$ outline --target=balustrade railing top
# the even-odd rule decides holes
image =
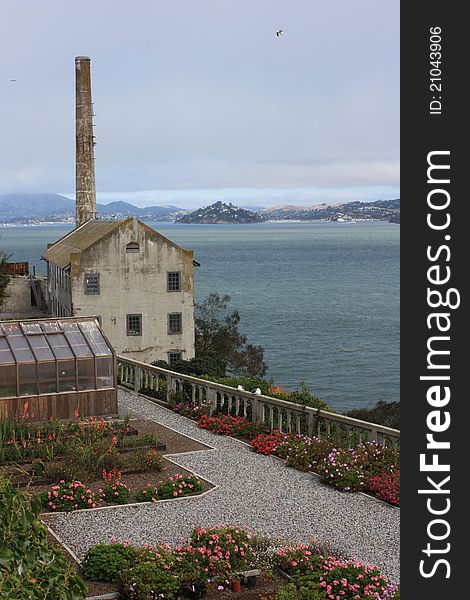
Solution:
[[[351,445],[351,438],[365,439],[383,444],[389,443],[397,447],[400,439],[400,431],[395,429],[334,413],[239,389],[151,365],[118,355],[118,383],[132,388],[137,394],[159,389],[159,381],[166,380],[165,403],[171,402],[171,395],[183,389],[184,383],[191,385],[191,401],[196,404],[209,404],[211,412],[219,408],[225,407],[228,413],[244,416],[249,415],[252,421],[266,424],[271,429],[275,428],[287,432],[305,433],[311,436],[334,436],[338,442],[346,436],[346,444]]]

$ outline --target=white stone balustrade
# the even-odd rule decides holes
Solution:
[[[264,423],[269,430],[275,429],[285,432],[304,434],[310,436],[333,438],[338,445],[349,447],[366,440],[376,442],[381,445],[399,446],[400,438],[400,431],[331,412],[297,404],[284,400],[257,394],[201,379],[143,363],[118,355],[118,383],[144,395],[157,396],[160,381],[166,381],[166,390],[165,397],[157,398],[158,402],[169,405],[175,403],[174,395],[183,390],[183,384],[191,386],[191,404],[195,406],[204,404],[209,406],[210,414],[218,411],[246,418],[256,423]]]

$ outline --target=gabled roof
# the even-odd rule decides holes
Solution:
[[[47,250],[42,256],[45,260],[53,263],[63,269],[71,264],[71,254],[79,254],[125,224],[130,222],[135,221],[152,237],[158,239],[171,246],[185,252],[193,252],[184,249],[147,225],[133,217],[121,220],[105,221],[91,220],[62,237]]]
[[[67,267],[71,262],[71,254],[76,253],[80,253],[94,244],[112,231],[119,228],[121,224],[129,219],[114,221],[103,221],[91,220],[71,232],[60,239],[44,253],[42,254],[42,258],[55,264],[62,268]]]

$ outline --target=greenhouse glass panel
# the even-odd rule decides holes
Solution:
[[[36,363],[21,363],[18,365],[19,381],[19,396],[35,395],[38,393],[37,386],[37,380]]]
[[[83,335],[79,329],[75,324],[70,323],[64,324],[63,325],[66,338],[70,345],[74,353],[77,358],[84,357],[92,357],[93,354],[86,341]]]
[[[5,337],[0,337],[0,364],[5,363],[13,363],[16,361],[15,360],[6,340]]]
[[[20,325],[21,328],[26,335],[31,334],[38,334],[42,333],[42,330],[39,323],[31,323],[21,322]]]
[[[98,389],[110,387],[114,387],[113,366],[113,360],[110,356],[110,358],[97,358],[96,362],[97,366],[97,387]]]
[[[41,324],[42,330],[47,333],[52,333],[61,332],[62,330],[58,322],[46,322]]]
[[[63,333],[58,333],[54,334],[47,334],[47,340],[53,351],[57,359],[74,358],[74,355]]]
[[[16,397],[17,393],[16,386],[16,369],[15,365],[4,365],[0,365],[0,397]]]
[[[54,360],[54,356],[48,344],[44,335],[33,335],[28,338],[34,354],[38,361],[45,361]]]
[[[40,394],[57,392],[56,367],[56,361],[52,362],[46,362],[38,363],[38,376],[39,392]]]
[[[3,328],[7,336],[16,361],[19,362],[31,362],[35,360],[26,338],[18,324],[4,324]]]
[[[59,392],[76,391],[77,388],[76,383],[75,364],[75,360],[68,360],[66,361],[58,361],[59,390]]]
[[[95,323],[91,322],[81,324],[81,328],[89,344],[93,351],[96,356],[111,356],[112,353],[101,332],[98,328]]]
[[[78,364],[78,390],[95,390],[95,379],[94,360],[87,359],[77,360]]]

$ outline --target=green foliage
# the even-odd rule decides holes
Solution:
[[[228,312],[228,306],[231,299],[229,295],[220,296],[215,292],[211,292],[201,304],[196,305],[195,324],[195,344],[196,356],[200,359],[212,359],[215,355],[221,361],[226,364],[229,371],[237,375],[262,376],[266,373],[267,366],[263,359],[264,351],[261,346],[256,346],[247,343],[247,337],[239,332],[238,327],[241,319],[238,311]]]
[[[37,497],[29,497],[24,493],[16,491],[8,480],[0,479],[0,564],[2,571],[0,582],[0,596],[4,598],[32,600],[82,600],[86,594],[86,588],[81,578],[76,575],[73,568],[60,551],[54,549],[48,544],[47,529],[39,519],[40,503]]]
[[[124,597],[133,600],[153,600],[160,597],[169,600],[176,598],[180,587],[179,575],[175,571],[175,557],[170,551],[162,547],[158,547],[151,551],[147,551],[142,554],[136,562],[131,563],[123,571],[121,575],[121,581]]]
[[[307,406],[323,410],[329,411],[330,409],[329,405],[317,397],[312,395],[309,390],[305,383],[302,381],[298,384],[300,385],[300,389],[289,392],[286,400],[300,405]]]
[[[226,368],[226,363],[218,356],[214,353],[208,352],[203,356],[198,356],[188,360],[183,360],[170,364],[162,360],[155,361],[151,364],[162,368],[180,373],[197,377],[201,377],[205,375],[212,377],[221,377],[225,376]]]
[[[313,583],[309,582],[299,587],[292,583],[283,585],[277,588],[274,600],[325,600],[325,591]]]
[[[380,399],[374,407],[370,408],[364,408],[354,409],[344,414],[354,418],[392,428],[400,429],[400,402],[386,402]]]
[[[109,544],[99,544],[89,549],[86,554],[82,565],[82,569],[84,577],[90,580],[97,581],[106,581],[116,583],[118,582],[121,571],[125,570],[133,560],[137,557],[138,553],[134,547],[126,544],[114,543]]]
[[[6,264],[10,256],[3,251],[0,250],[0,306],[3,304],[5,296],[5,292],[10,280],[10,277],[6,270]]]

